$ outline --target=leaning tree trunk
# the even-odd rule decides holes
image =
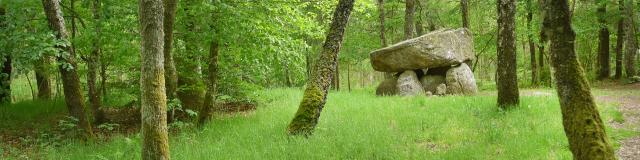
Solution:
[[[516,47],[515,22],[516,4],[515,0],[498,0],[498,36],[497,61],[497,75],[496,80],[498,87],[498,107],[505,109],[515,106],[519,104],[519,94],[517,78],[517,68]]]
[[[0,104],[9,103],[11,103],[11,80],[12,62],[11,57],[8,52],[3,54],[7,54],[2,57],[2,70],[0,74]],[[4,23],[5,10],[1,5],[0,7],[0,28],[5,28]]]
[[[598,57],[598,62],[599,66],[597,79],[601,80],[609,78],[610,74],[610,70],[609,41],[609,32],[607,23],[606,4],[609,2],[601,1],[597,10],[598,16],[598,22],[600,26],[599,36]]]
[[[526,2],[527,16],[526,15],[527,23],[527,29],[528,31],[527,36],[530,55],[531,75],[532,86],[537,86],[538,84],[538,71],[536,57],[536,46],[533,39],[532,21],[533,19],[533,9],[531,0],[527,0]]]
[[[93,48],[88,58],[87,67],[87,78],[89,102],[90,102],[94,119],[95,124],[99,124],[104,122],[104,113],[100,109],[102,105],[101,103],[100,92],[97,86],[97,77],[98,71],[100,64],[101,40],[101,19],[100,10],[101,4],[100,0],[93,0],[92,10],[94,18],[96,36],[94,37]]]
[[[468,15],[468,0],[460,0],[461,5],[462,19],[462,23],[464,28],[470,29],[470,27]]]
[[[613,148],[609,144],[604,125],[601,119],[592,95],[583,69],[578,61],[575,51],[575,33],[571,26],[571,19],[569,10],[567,0],[553,0],[548,2],[546,10],[545,27],[547,29],[551,44],[550,50],[552,67],[555,69],[554,75],[556,79],[557,90],[560,101],[564,128],[569,142],[569,147],[573,155],[574,159],[615,159]]]
[[[164,19],[163,23],[164,35],[164,47],[163,51],[164,55],[165,82],[167,99],[171,100],[175,98],[177,87],[177,83],[178,79],[174,59],[172,54],[173,34],[173,29],[176,13],[178,0],[163,0],[164,9]]]
[[[37,95],[38,99],[43,100],[47,100],[51,99],[52,95],[51,82],[49,73],[50,59],[48,56],[42,56],[34,65],[34,69],[36,80],[37,87],[38,91]]]
[[[333,21],[332,23],[324,44],[318,61],[315,66],[311,77],[307,83],[303,99],[298,110],[288,128],[288,135],[303,135],[307,136],[311,134],[318,122],[322,110],[326,102],[327,92],[334,74],[338,60],[338,56],[346,27],[354,4],[354,0],[340,0],[333,15]]]
[[[167,124],[166,99],[164,72],[164,58],[163,49],[164,45],[163,18],[163,5],[162,0],[139,0],[139,17],[141,40],[141,107],[142,133],[143,137],[142,156],[142,160],[149,160],[170,159],[169,154],[169,150]]]
[[[616,44],[615,53],[616,51],[616,56],[615,65],[616,63],[615,70],[615,79],[619,79],[622,78],[623,70],[623,49],[625,40],[624,19],[622,14],[618,20]],[[624,0],[619,0],[618,3],[620,13],[624,13]]]
[[[199,125],[203,124],[211,115],[212,110],[216,107],[216,100],[217,90],[216,90],[218,79],[218,63],[219,45],[215,37],[210,44],[209,56],[208,63],[208,73],[207,90],[205,96],[204,102],[203,109],[199,118]]]
[[[79,127],[83,129],[86,133],[87,137],[91,138],[94,137],[91,125],[85,113],[85,108],[83,95],[81,90],[79,77],[77,71],[77,66],[75,57],[76,55],[71,46],[67,45],[57,45],[56,47],[65,52],[69,55],[60,54],[57,58],[59,62],[59,70],[61,74],[63,86],[63,90],[66,104],[71,115],[79,120]],[[60,41],[67,41],[68,33],[66,29],[64,20],[60,6],[59,0],[43,0],[44,9],[50,28],[56,32],[55,36]]]
[[[625,68],[627,77],[632,77],[636,75],[635,66],[636,68],[635,59],[636,53],[638,49],[638,42],[636,38],[636,29],[634,9],[634,0],[627,0],[625,4],[625,11],[624,11],[626,19],[625,21],[625,29],[626,33],[625,42]]]
[[[406,7],[405,10],[405,15],[404,34],[404,38],[405,40],[412,39],[415,35],[414,29],[416,28],[414,27],[415,21],[415,1],[417,0],[405,0]]]

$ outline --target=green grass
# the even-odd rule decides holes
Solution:
[[[320,123],[314,135],[308,139],[286,136],[285,131],[287,125],[296,110],[302,94],[298,89],[273,89],[259,93],[261,104],[257,111],[251,113],[219,118],[208,124],[202,130],[191,130],[170,136],[171,155],[173,159],[571,159],[571,155],[561,122],[560,107],[555,96],[521,97],[522,106],[517,109],[504,112],[496,110],[495,96],[453,97],[375,97],[370,90],[360,90],[352,92],[332,92],[321,117]],[[44,159],[139,159],[141,142],[139,134],[128,137],[121,136],[113,137],[110,141],[97,143],[74,140],[65,141],[58,147],[47,147],[41,151]],[[607,122],[617,112],[612,105],[604,105],[599,109]],[[609,135],[615,139],[628,136],[636,133],[625,133],[609,129]]]

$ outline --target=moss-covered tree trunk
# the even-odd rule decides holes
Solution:
[[[162,0],[139,0],[139,17],[141,40],[141,79],[140,83],[141,89],[141,104],[142,136],[143,140],[142,155],[142,160],[170,160],[167,127],[166,96],[164,74],[164,56],[163,49],[164,45],[163,18],[163,4]]]
[[[465,28],[470,29],[469,19],[468,12],[468,0],[460,0],[461,7],[462,19],[462,26]]]
[[[618,20],[617,25],[617,31],[616,46],[615,51],[616,55],[615,64],[615,79],[619,79],[622,78],[623,74],[623,49],[625,40],[624,21],[625,17],[621,15]],[[624,13],[624,0],[618,0],[618,5],[620,13]]]
[[[609,78],[610,74],[610,69],[609,42],[609,31],[607,21],[607,12],[606,14],[607,1],[597,1],[599,6],[597,10],[598,18],[598,22],[600,26],[599,36],[598,57],[598,66],[599,66],[597,78],[601,80]]]
[[[405,7],[404,28],[404,38],[405,40],[412,39],[415,35],[414,29],[416,28],[414,27],[415,21],[415,1],[417,0],[405,0]]]
[[[0,75],[0,104],[9,103],[11,103],[11,78],[12,64],[11,56],[7,53],[3,53],[1,54],[6,54],[0,59],[2,62],[2,69]],[[6,12],[4,8],[0,5],[0,28],[5,28],[4,24],[5,19],[4,17]]]
[[[624,48],[625,46],[625,71],[627,77],[632,77],[636,75],[636,62],[635,58],[638,47],[638,42],[636,36],[632,36],[637,34],[635,15],[634,0],[626,0],[624,13],[626,18],[624,22],[625,22],[625,30],[626,32]]]
[[[189,11],[194,7],[196,0],[185,0],[183,9],[186,14],[186,17],[184,21],[186,32],[182,38],[185,45],[185,53],[177,54],[175,57],[178,80],[177,84],[179,89],[176,91],[177,97],[182,103],[183,109],[188,109],[194,111],[200,111],[203,107],[205,92],[201,74],[200,62],[199,43],[198,37],[196,37],[198,32],[196,28],[195,15],[193,15],[193,11]]]
[[[218,73],[218,63],[219,45],[215,37],[210,44],[209,53],[207,77],[208,75],[207,84],[207,90],[205,96],[203,108],[200,115],[199,120],[199,124],[203,124],[211,115],[212,110],[216,107],[216,100],[217,90],[216,90],[218,79],[217,75]]]
[[[164,55],[165,82],[167,99],[171,99],[175,98],[175,93],[176,95],[178,77],[177,76],[175,64],[172,52],[173,42],[173,27],[175,22],[175,18],[177,7],[178,0],[163,0],[164,10],[164,19],[163,23],[164,33],[164,47],[163,51]]]
[[[77,118],[79,122],[79,127],[83,129],[88,137],[94,137],[91,125],[87,118],[87,116],[85,112],[84,97],[81,90],[80,82],[77,70],[76,55],[71,45],[57,45],[56,47],[65,52],[65,54],[60,54],[61,56],[56,57],[59,62],[59,70],[61,74],[64,95],[66,104],[71,116]],[[65,27],[65,23],[63,18],[59,0],[42,0],[46,16],[50,27],[55,33],[56,38],[61,41],[67,41],[68,33]]]
[[[51,99],[52,95],[51,82],[49,73],[50,57],[46,56],[42,56],[34,65],[34,69],[36,80],[37,87],[38,91],[37,98],[43,100],[47,100]]]
[[[498,91],[498,106],[505,109],[519,104],[519,94],[517,78],[517,71],[516,42],[515,26],[516,26],[515,22],[516,4],[515,0],[498,0],[498,38],[497,45],[498,43],[497,52],[497,75],[496,79]]]
[[[289,135],[311,135],[318,122],[322,110],[326,102],[327,92],[334,74],[338,60],[338,56],[346,27],[354,4],[354,0],[340,0],[334,12],[331,26],[326,38],[317,63],[315,65],[311,77],[308,81],[301,104],[292,121],[289,125],[287,130]]]
[[[547,2],[545,14],[546,18],[545,27],[551,42],[550,50],[552,67],[555,69],[554,75],[556,79],[557,90],[561,106],[564,129],[569,142],[569,146],[574,158],[579,160],[588,159],[615,159],[613,148],[609,144],[604,125],[601,119],[592,95],[583,69],[579,63],[575,51],[575,33],[571,26],[571,18],[567,0],[552,0]]]
[[[89,101],[91,106],[95,124],[99,124],[104,122],[104,114],[100,109],[102,105],[100,96],[101,96],[97,86],[97,80],[98,70],[100,65],[101,41],[101,14],[100,16],[101,8],[100,10],[101,4],[100,0],[92,0],[92,10],[94,21],[95,27],[96,37],[94,37],[93,46],[92,50],[88,58],[87,65],[87,80]]]

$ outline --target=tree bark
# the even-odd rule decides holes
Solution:
[[[164,34],[164,47],[163,51],[164,55],[165,83],[167,99],[171,100],[175,98],[177,87],[177,82],[178,80],[176,68],[174,60],[172,53],[173,35],[173,28],[175,21],[175,17],[177,8],[178,0],[163,0],[164,12],[164,19],[163,24]]]
[[[517,64],[515,28],[515,21],[516,5],[515,0],[498,0],[498,38],[497,45],[498,43],[497,54],[497,75],[496,80],[498,87],[498,106],[503,109],[507,109],[519,105],[519,94],[517,78]]]
[[[50,100],[52,96],[51,82],[49,73],[50,59],[48,56],[43,56],[38,60],[34,66],[36,81],[38,91],[37,98],[41,100]]]
[[[404,38],[405,40],[412,39],[415,35],[414,29],[416,28],[414,27],[415,21],[415,1],[417,0],[405,0],[406,7],[405,10],[405,15],[404,34]]]
[[[618,20],[616,44],[615,53],[616,51],[616,56],[615,65],[616,63],[615,70],[615,79],[619,79],[622,78],[623,74],[623,50],[625,39],[624,16],[620,14],[620,18]],[[618,3],[620,13],[624,14],[624,0],[619,0]]]
[[[418,37],[424,34],[423,19],[421,18],[423,18],[422,14],[423,8],[422,3],[421,5],[420,0],[415,0],[415,4],[417,9],[418,15],[418,17],[415,21],[415,27],[416,37]]]
[[[85,113],[85,108],[83,95],[81,90],[79,77],[77,72],[76,55],[71,45],[57,45],[56,47],[62,51],[67,52],[56,57],[59,62],[59,70],[61,74],[65,99],[66,104],[71,116],[77,118],[79,122],[79,127],[84,130],[88,138],[94,138],[91,125]],[[55,36],[58,40],[67,42],[68,33],[65,27],[65,23],[63,18],[59,0],[42,0],[45,12],[50,28],[56,32]]]
[[[163,18],[163,5],[162,0],[139,0],[139,18],[141,38],[141,107],[143,144],[142,149],[142,160],[166,160],[170,159],[168,139],[166,106],[167,102],[166,96],[164,74],[164,58],[163,49],[164,45]]]
[[[217,90],[216,90],[218,78],[217,73],[218,75],[218,63],[219,45],[215,37],[210,44],[210,47],[208,63],[208,76],[207,91],[205,95],[203,110],[199,119],[199,124],[203,124],[206,120],[210,118],[212,110],[215,109],[216,104],[216,100]]]
[[[609,31],[607,23],[606,10],[606,4],[609,2],[601,1],[599,2],[599,6],[597,10],[598,16],[598,22],[600,26],[599,36],[598,57],[599,70],[598,71],[598,79],[601,80],[609,78],[610,74],[610,65],[609,60],[610,62],[609,49]]]
[[[470,27],[468,15],[468,0],[460,0],[461,5],[462,19],[462,23],[464,28],[470,29]]]
[[[553,0],[547,2],[545,25],[549,37],[551,41],[551,45],[550,49],[552,66],[555,70],[554,75],[556,79],[557,92],[560,100],[564,128],[569,142],[569,147],[572,153],[574,159],[616,159],[614,153],[613,149],[609,143],[605,130],[604,124],[601,119],[592,95],[583,69],[578,61],[575,51],[575,33],[571,26],[571,18],[567,0]]]
[[[318,122],[321,112],[326,102],[327,92],[338,61],[338,57],[345,30],[354,4],[354,0],[340,0],[333,15],[333,21],[320,54],[319,61],[315,65],[312,75],[307,84],[301,104],[292,121],[289,125],[287,130],[289,135],[311,135]]]
[[[11,53],[2,53],[5,54],[2,58],[2,70],[0,74],[0,104],[2,104],[11,103],[12,99],[11,94],[11,80],[12,64],[12,60],[10,54]],[[5,16],[6,12],[4,8],[0,5],[0,28],[4,28],[5,20]]]
[[[92,9],[95,26],[96,37],[94,37],[93,48],[88,58],[87,67],[87,78],[89,102],[90,102],[94,119],[94,124],[101,124],[104,120],[104,114],[100,109],[102,105],[101,103],[100,92],[97,87],[97,78],[98,70],[100,65],[101,39],[101,17],[100,12],[101,4],[100,0],[93,0]]]
[[[533,9],[531,0],[527,0],[526,3],[527,15],[526,20],[527,18],[527,28],[528,32],[527,33],[528,43],[530,55],[531,74],[531,78],[532,86],[537,86],[538,84],[538,71],[536,57],[536,46],[533,39],[532,21],[533,19]]]
[[[385,25],[385,13],[384,4],[384,0],[376,0],[378,1],[379,19],[380,25],[379,23],[380,31],[380,35],[381,47],[386,47],[387,45],[386,39],[385,36],[385,30],[386,32]]]
[[[625,9],[625,18],[626,16],[625,25],[625,29],[626,33],[625,42],[624,47],[625,45],[625,68],[627,77],[632,77],[636,75],[636,68],[635,70],[636,64],[635,59],[636,53],[638,49],[638,42],[635,35],[636,35],[636,23],[634,11],[634,0],[626,0]]]

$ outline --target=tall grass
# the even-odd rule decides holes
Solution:
[[[557,96],[521,97],[522,105],[517,109],[506,111],[498,111],[495,102],[495,96],[453,97],[375,97],[368,89],[351,92],[331,92],[315,133],[311,138],[289,137],[285,134],[285,128],[296,110],[302,94],[298,89],[274,89],[259,93],[262,104],[255,112],[217,118],[202,129],[184,132],[170,137],[171,154],[173,159],[572,159],[563,130]],[[43,155],[48,159],[139,159],[141,142],[140,135],[129,137],[116,137],[105,143],[89,143],[77,141],[69,141],[57,148],[48,148]],[[603,105],[601,110],[607,122],[615,112],[613,106]],[[609,130],[610,135],[619,135],[613,130]]]

